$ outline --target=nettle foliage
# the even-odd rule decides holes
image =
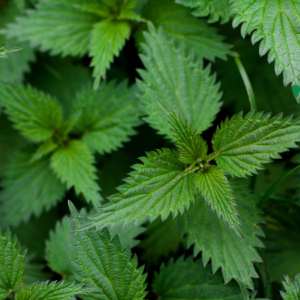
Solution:
[[[164,300],[267,299],[300,300],[299,150],[297,144],[300,140],[300,0],[0,0],[0,299],[39,300],[89,299],[124,300],[160,299]],[[241,24],[241,30],[233,30]]]
[[[60,104],[55,98],[40,91],[28,85],[15,86],[11,84],[1,84],[0,95],[6,113],[16,129],[31,142],[31,146],[15,154],[8,165],[2,183],[3,189],[0,195],[2,205],[1,216],[7,225],[16,225],[23,220],[28,220],[32,214],[39,216],[45,208],[49,210],[62,198],[67,189],[74,187],[77,194],[82,193],[87,201],[97,207],[102,200],[96,174],[94,154],[111,152],[121,146],[123,142],[127,141],[129,136],[135,134],[133,127],[140,124],[138,117],[141,111],[136,104],[136,86],[127,87],[126,81],[118,84],[112,82],[103,85],[95,92],[90,85],[78,92],[70,110],[65,115]],[[29,204],[30,195],[34,195]]]

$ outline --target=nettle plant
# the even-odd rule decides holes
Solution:
[[[159,299],[165,300],[228,299],[269,299],[300,300],[300,266],[299,179],[300,157],[296,142],[300,142],[300,0],[27,0],[0,0],[0,59],[0,83],[0,299],[39,300],[87,299],[118,300]],[[251,35],[252,44],[260,41],[259,47],[252,47],[247,35]],[[232,29],[241,24],[241,34]],[[263,55],[268,52],[268,60],[258,57]],[[274,61],[276,73],[269,64]]]

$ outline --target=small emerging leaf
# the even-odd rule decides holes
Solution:
[[[163,103],[159,99],[158,102],[166,112],[166,115],[169,120],[171,126],[173,131],[173,136],[175,140],[177,148],[178,148],[179,152],[178,156],[180,161],[187,164],[193,164],[196,160],[200,160],[206,156],[207,152],[207,146],[206,142],[202,138],[193,128],[188,122],[183,120],[180,114],[177,114]]]
[[[6,46],[6,42],[5,44],[0,45],[0,58],[8,58],[7,54],[10,53],[15,52],[23,49],[19,47],[17,47],[7,48]]]

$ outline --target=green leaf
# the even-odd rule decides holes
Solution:
[[[88,299],[116,299],[121,300],[126,299],[131,300],[138,300],[143,299],[146,295],[145,289],[146,287],[145,281],[146,275],[142,273],[144,268],[138,268],[138,262],[136,256],[131,257],[131,252],[128,247],[122,251],[119,239],[116,236],[112,241],[108,230],[98,231],[94,228],[86,231],[75,231],[78,227],[88,223],[84,211],[79,214],[74,206],[69,202],[71,214],[70,222],[75,232],[71,234],[77,244],[72,247],[77,258],[73,260],[76,279],[89,287],[97,287],[101,289],[97,292],[92,294]]]
[[[46,54],[39,54],[40,58],[38,62],[32,66],[32,71],[27,77],[28,82],[37,88],[57,98],[57,99],[63,108],[64,116],[66,118],[72,115],[71,109],[76,95],[84,86],[91,83],[91,76],[89,68],[80,63],[76,60],[69,57],[65,58],[57,57],[59,56],[52,57]]]
[[[283,283],[285,290],[285,292],[280,292],[281,295],[284,300],[299,300],[300,298],[300,274],[299,274],[294,278],[296,279],[292,280],[287,276],[285,276],[285,280],[287,280]]]
[[[20,50],[22,50],[22,48],[18,47],[12,47],[8,48],[6,47],[6,43],[1,45],[0,46],[0,58],[8,58],[8,53],[16,52]]]
[[[166,220],[162,222],[161,219],[157,219],[152,223],[148,224],[147,229],[144,234],[146,235],[141,242],[138,247],[143,250],[143,254],[141,256],[142,260],[155,265],[163,258],[169,257],[169,255],[177,252],[180,246],[185,249],[186,239],[181,236],[182,225],[178,223],[179,215],[174,219],[170,215]]]
[[[9,59],[0,59],[0,80],[6,82],[13,82],[17,81],[22,80],[25,72],[29,71],[29,63],[35,59],[34,51],[27,42],[20,42],[14,38],[9,38],[5,35],[1,34],[0,37],[0,44],[7,43],[10,45],[15,45],[22,49],[22,51],[19,51],[11,55]],[[5,27],[7,23],[14,21],[14,19],[23,12],[18,8],[16,1],[10,1],[0,6],[0,12],[1,16],[0,23],[0,30],[2,31]]]
[[[209,15],[208,23],[212,23],[216,22],[220,20],[222,24],[226,23],[230,20],[231,12],[230,4],[230,0],[176,0],[176,3],[192,8],[196,8],[195,9],[192,14],[198,17],[205,17]]]
[[[82,140],[92,151],[96,151],[101,154],[108,153],[122,146],[122,143],[128,141],[130,136],[136,133],[133,127],[140,124],[139,116],[141,112],[136,99],[137,90],[136,86],[128,87],[125,81],[117,85],[115,82],[107,83],[103,82],[97,91],[94,91],[91,86],[85,88],[77,94],[75,101],[73,103],[73,111],[81,111],[81,115],[75,126],[74,131],[83,135]]]
[[[196,200],[194,205],[190,209],[182,218],[183,228],[182,234],[188,233],[188,247],[194,244],[194,253],[195,257],[199,252],[202,252],[202,259],[204,267],[211,258],[213,274],[221,267],[225,283],[226,284],[233,278],[240,284],[244,285],[253,290],[253,285],[251,277],[258,277],[253,266],[253,262],[262,262],[255,248],[264,246],[258,238],[258,236],[263,236],[263,231],[258,227],[258,223],[265,221],[259,216],[260,210],[255,207],[258,200],[246,187],[237,185],[231,182],[233,188],[235,200],[239,208],[239,215],[241,223],[241,229],[245,239],[241,239],[228,225],[223,223],[213,211],[208,206],[205,200],[201,196]]]
[[[264,230],[266,234],[266,239],[265,243],[266,247],[266,261],[270,275],[272,281],[281,281],[284,274],[293,277],[299,273],[300,267],[300,260],[299,256],[300,246],[300,234],[299,213],[299,209],[294,209],[289,205],[280,204],[273,209],[270,214],[266,216],[267,222],[267,226],[265,226]]]
[[[179,211],[182,215],[184,210],[189,208],[190,203],[194,201],[195,188],[193,174],[178,178],[185,168],[185,165],[179,161],[176,152],[166,148],[146,153],[147,157],[140,158],[143,164],[137,164],[133,166],[134,171],[130,173],[130,177],[125,179],[126,184],[122,185],[118,188],[119,193],[108,198],[111,202],[101,207],[96,215],[91,217],[91,222],[85,225],[88,228],[95,226],[100,229],[106,226],[115,226],[120,223],[126,224],[132,222],[136,224],[140,224],[148,217],[151,222],[160,216],[164,221],[172,212],[173,218],[177,216]]]
[[[69,234],[72,230],[70,223],[66,217],[60,222],[57,221],[55,231],[51,231],[50,234],[49,240],[46,241],[46,246],[45,257],[51,270],[61,275],[63,279],[67,282],[74,281],[73,266],[71,260],[75,256],[71,250],[70,245],[74,242]]]
[[[16,293],[15,298],[17,300],[71,300],[76,299],[75,295],[87,295],[88,292],[92,292],[94,289],[84,288],[82,284],[78,285],[71,283],[64,284],[64,281],[58,282],[54,281],[49,284],[49,280],[45,282],[36,283],[26,286],[24,286]]]
[[[156,272],[152,290],[163,300],[194,299],[243,299],[238,285],[235,281],[225,285],[220,271],[213,275],[209,267],[204,268],[200,260],[193,261],[193,257],[188,257],[185,261],[182,255],[175,263],[172,258],[165,267],[163,263],[158,274]]]
[[[13,128],[12,123],[8,120],[4,114],[3,113],[0,117],[0,161],[3,162],[9,162],[10,159],[13,154],[28,144],[28,141],[24,138]],[[7,163],[1,163],[0,166],[0,176],[3,177],[4,171],[5,173]]]
[[[87,147],[84,143],[78,140],[71,140],[66,146],[58,149],[51,157],[51,165],[50,163],[52,169],[63,183],[67,183],[66,184],[69,189],[74,186],[76,194],[82,193],[88,202],[92,202],[94,206],[98,206],[102,198],[99,193],[100,189],[98,185],[95,181],[97,178],[96,174],[96,169],[93,165],[95,161],[93,156]]]
[[[30,41],[33,46],[40,46],[42,51],[46,51],[51,50],[51,54],[54,55],[60,54],[64,56],[70,55],[75,56],[82,56],[88,52],[91,37],[91,33],[93,26],[100,18],[95,14],[87,12],[77,8],[70,4],[74,4],[74,1],[60,1],[54,0],[50,2],[44,1],[37,5],[35,10],[26,10],[26,17],[18,17],[15,23],[7,25],[6,33],[8,37],[14,37],[20,40],[25,40]]]
[[[61,1],[55,0],[50,2],[44,1],[36,6],[36,10],[27,10],[27,16],[18,18],[16,23],[8,25],[5,33],[10,37],[30,41],[34,46],[39,45],[42,51],[51,50],[51,55],[61,54],[64,56],[70,55],[75,56],[83,56],[88,52],[92,59],[91,66],[95,67],[93,75],[96,77],[95,88],[99,83],[100,77],[105,75],[106,70],[110,65],[113,59],[114,55],[118,55],[125,42],[129,37],[131,29],[130,23],[124,20],[130,20],[141,21],[142,19],[131,10],[134,8],[136,1],[118,1],[114,3],[107,3],[100,1],[94,1],[94,3],[78,0],[67,0]]]
[[[34,142],[41,142],[53,137],[63,124],[62,113],[62,109],[57,101],[44,93],[35,89],[30,86],[16,85],[0,83],[0,97],[2,105],[5,107],[5,111],[8,115],[11,121],[15,123],[15,128],[19,130],[26,138]]]
[[[168,37],[174,39],[175,43],[179,44],[183,43],[187,49],[192,49],[198,58],[200,56],[214,62],[216,57],[226,60],[226,56],[233,54],[230,50],[231,46],[223,42],[224,38],[218,34],[215,28],[208,26],[206,20],[200,20],[191,15],[190,9],[176,3],[172,0],[166,0],[162,1],[158,0],[150,0],[143,8],[141,12],[142,17],[152,22],[156,28],[162,27]],[[138,41],[142,41],[142,33],[143,27],[137,33]]]
[[[204,171],[198,171],[196,175],[196,185],[202,196],[205,200],[211,207],[212,210],[215,211],[219,218],[223,216],[224,221],[227,221],[230,227],[241,237],[242,235],[240,228],[240,224],[237,211],[235,207],[236,205],[234,198],[232,189],[225,175],[224,171],[216,166],[212,165]]]
[[[101,77],[105,76],[106,70],[109,68],[114,56],[118,56],[120,51],[123,47],[130,34],[130,23],[123,21],[122,23],[121,21],[117,22],[113,20],[114,21],[103,21],[95,25],[92,32],[91,43],[91,49],[90,54],[93,58],[91,64],[92,67],[94,67],[93,76],[96,77]]]
[[[178,156],[180,161],[187,164],[193,164],[196,160],[200,160],[199,161],[207,155],[207,150],[208,148],[206,142],[202,139],[188,122],[182,119],[181,115],[177,114],[163,103],[160,100],[159,103],[164,110],[171,126],[173,131],[173,137],[176,143],[177,149],[178,147],[179,152]]]
[[[277,76],[283,71],[283,81],[285,86],[292,82],[292,85],[300,83],[300,70],[299,66],[300,44],[300,34],[299,23],[300,5],[297,0],[275,1],[266,1],[262,0],[254,1],[249,0],[245,1],[232,0],[232,10],[236,16],[233,22],[233,27],[237,27],[242,22],[241,33],[243,37],[252,33],[252,44],[261,41],[259,51],[260,57],[269,51],[268,58],[269,63],[275,60],[275,72]]]
[[[131,249],[140,243],[140,240],[135,239],[136,237],[145,231],[145,228],[141,226],[137,226],[132,223],[131,223],[129,224],[128,224],[124,227],[120,224],[109,230],[110,235],[112,240],[117,234],[118,236],[121,244],[121,248],[124,249],[129,246]]]
[[[3,223],[7,225],[17,225],[22,221],[28,221],[32,215],[39,216],[44,210],[48,210],[55,205],[58,201],[62,199],[66,190],[65,186],[55,177],[55,175],[50,168],[49,158],[43,158],[30,164],[32,153],[29,148],[27,151],[18,152],[11,158],[10,162],[5,171],[5,175],[2,184],[3,189],[0,194],[0,201],[1,205],[0,214]]]
[[[161,110],[155,99],[158,98],[168,106],[173,108],[176,113],[181,115],[188,123],[193,125],[197,133],[201,133],[210,127],[221,106],[220,100],[221,94],[218,92],[219,88],[219,84],[215,84],[215,76],[209,76],[210,70],[210,65],[204,69],[201,59],[194,60],[193,55],[186,56],[183,47],[177,48],[169,41],[166,41],[167,38],[162,29],[156,31],[150,23],[149,28],[149,33],[144,33],[148,44],[143,46],[145,54],[139,55],[147,70],[138,70],[144,82],[138,81],[140,89],[143,93],[140,98],[144,106],[144,111],[149,115],[145,120],[161,134],[167,135],[168,138],[172,139],[173,134],[168,124],[167,119],[161,117]]]
[[[20,245],[16,237],[12,237],[10,231],[8,230],[3,233],[0,228],[0,298],[2,299],[7,297],[11,291],[15,290],[19,287],[23,280],[24,276],[25,252],[21,252]]]
[[[47,140],[39,146],[37,150],[34,154],[31,159],[31,162],[38,160],[46,155],[51,153],[59,147],[60,146],[51,139],[49,139]]]
[[[300,119],[292,120],[292,116],[282,119],[282,113],[270,119],[270,113],[263,115],[263,113],[255,113],[253,110],[244,117],[242,113],[233,116],[229,121],[228,117],[217,130],[213,138],[213,148],[218,156],[215,159],[219,167],[231,176],[244,177],[253,174],[257,174],[257,170],[263,169],[262,164],[271,162],[275,158],[281,158],[279,153],[287,151],[288,149],[297,147],[295,142],[300,141]]]

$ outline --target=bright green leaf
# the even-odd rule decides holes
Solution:
[[[146,295],[145,289],[146,287],[145,281],[146,275],[142,274],[144,268],[138,268],[138,262],[136,256],[131,257],[131,252],[128,247],[122,251],[120,242],[117,236],[112,241],[107,228],[102,231],[98,231],[94,228],[86,231],[75,231],[79,227],[87,223],[87,219],[84,212],[78,213],[75,207],[69,202],[71,213],[70,221],[74,231],[71,235],[77,243],[72,248],[76,256],[73,261],[75,269],[74,273],[78,281],[83,283],[89,287],[97,287],[101,289],[97,292],[93,293],[87,299],[102,299],[121,300],[125,299],[132,300],[142,300]]]
[[[263,245],[257,236],[263,236],[263,233],[257,224],[264,221],[259,215],[260,211],[255,207],[258,200],[246,187],[237,185],[231,182],[234,193],[235,200],[239,208],[239,216],[241,223],[241,228],[244,238],[242,239],[226,224],[223,223],[207,204],[205,200],[201,197],[196,199],[195,203],[186,214],[182,217],[183,229],[182,234],[188,233],[188,247],[194,244],[194,253],[195,257],[199,252],[202,252],[202,259],[204,267],[211,258],[213,274],[221,267],[225,283],[227,283],[233,278],[241,284],[246,285],[248,288],[253,289],[252,277],[256,278],[258,276],[253,266],[253,262],[261,262],[261,259],[254,247],[262,247]]]
[[[205,157],[207,153],[208,148],[206,142],[202,139],[188,122],[182,119],[181,115],[177,114],[160,101],[159,103],[165,111],[173,132],[173,137],[176,143],[177,149],[178,147],[179,152],[178,156],[180,161],[187,164],[191,164],[200,159]]]
[[[1,184],[3,188],[0,194],[0,216],[4,224],[9,225],[17,225],[22,221],[28,221],[32,215],[39,216],[44,210],[48,210],[55,205],[58,201],[62,199],[66,190],[65,186],[58,180],[50,168],[49,158],[44,158],[31,163],[32,152],[28,148],[28,150],[16,153],[11,159],[9,164],[6,169],[4,179]]]
[[[215,211],[219,218],[223,216],[224,221],[227,221],[230,227],[234,229],[236,233],[240,236],[242,235],[240,228],[240,224],[237,211],[235,207],[236,205],[234,198],[232,189],[225,175],[224,171],[214,165],[209,167],[204,171],[198,171],[195,177],[196,179],[196,185],[202,196],[213,211]]]
[[[161,134],[167,135],[171,140],[173,135],[166,118],[162,118],[161,114],[161,110],[155,99],[158,98],[177,113],[181,115],[188,123],[193,125],[198,134],[210,127],[214,119],[220,108],[221,103],[219,102],[221,95],[219,92],[219,84],[215,84],[215,76],[210,76],[210,67],[203,69],[203,65],[201,59],[195,60],[192,55],[186,56],[185,51],[182,47],[178,48],[171,43],[161,29],[156,31],[152,25],[149,25],[149,33],[144,33],[148,44],[143,46],[145,54],[139,55],[147,70],[138,70],[143,80],[138,82],[140,88],[143,93],[140,98],[144,106],[144,110],[148,115],[146,121]]]
[[[24,286],[17,292],[15,296],[15,300],[74,300],[76,299],[75,295],[87,295],[88,292],[92,292],[93,289],[86,288],[81,285],[76,285],[73,283],[64,284],[63,281],[57,283],[56,281],[49,283],[49,281],[44,282],[36,283],[30,285]]]
[[[292,280],[287,276],[285,278],[285,282],[283,282],[283,283],[285,290],[284,292],[280,292],[283,299],[286,300],[299,300],[300,298],[300,274],[299,274],[294,278],[296,279]]]
[[[92,67],[94,67],[93,76],[96,77],[101,77],[105,76],[106,70],[109,68],[114,56],[118,56],[120,51],[123,47],[130,34],[130,23],[123,21],[115,22],[117,21],[102,21],[94,26],[92,33],[91,42],[91,49],[90,54],[93,58],[91,64]]]
[[[197,57],[203,57],[213,62],[216,57],[223,59],[226,59],[227,55],[233,54],[230,50],[231,46],[223,42],[224,38],[218,34],[215,28],[208,26],[206,20],[201,20],[191,15],[190,9],[178,4],[176,4],[174,0],[151,0],[142,9],[141,14],[143,18],[152,22],[157,29],[161,26],[166,34],[168,38],[174,39],[175,43],[179,44],[183,43],[187,49],[193,50]],[[137,33],[138,41],[142,41],[142,26]]]
[[[57,132],[63,123],[61,107],[57,101],[44,93],[35,89],[30,86],[16,85],[0,83],[0,99],[2,104],[5,108],[5,110],[11,121],[15,123],[15,128],[19,130],[25,137],[34,142],[41,142],[55,136]]]
[[[24,276],[25,252],[21,252],[20,245],[16,237],[12,237],[10,231],[6,230],[3,234],[0,228],[0,298],[2,299],[7,297],[10,292],[15,290],[19,287],[23,280]]]
[[[270,114],[256,113],[253,110],[244,117],[242,113],[233,116],[231,119],[227,118],[217,130],[213,138],[213,148],[218,155],[215,159],[219,167],[231,176],[244,177],[253,174],[257,174],[257,170],[263,169],[262,164],[271,162],[272,158],[275,159],[281,158],[279,153],[287,151],[288,149],[297,147],[295,142],[300,141],[300,119],[292,120],[292,116],[282,119],[282,113],[270,119]]]
[[[162,264],[159,273],[156,273],[153,285],[153,291],[163,300],[176,300],[183,299],[181,300],[210,299],[243,299],[238,285],[235,281],[225,285],[220,271],[215,274],[212,274],[209,266],[203,267],[201,260],[199,259],[194,262],[192,257],[188,257],[185,261],[183,257],[180,257],[175,263],[172,258],[167,265]]]
[[[230,1],[231,0],[176,0],[176,3],[192,8],[196,8],[195,9],[192,14],[198,17],[205,17],[209,15],[208,23],[213,23],[219,21],[219,19],[221,20],[221,24],[227,23],[230,19],[231,14]]]
[[[51,167],[52,169],[63,183],[67,183],[66,184],[69,189],[74,186],[76,194],[82,193],[85,197],[88,202],[92,202],[94,206],[98,207],[102,198],[99,193],[100,188],[96,182],[97,177],[95,173],[96,173],[96,169],[93,165],[95,161],[93,156],[87,147],[82,141],[76,140],[71,140],[66,146],[58,149],[51,157]]]
[[[36,6],[36,10],[27,10],[25,17],[19,17],[16,23],[8,24],[6,32],[9,37],[14,37],[23,40],[30,41],[34,46],[39,45],[43,51],[51,50],[52,55],[61,54],[64,56],[70,55],[74,56],[83,55],[88,52],[90,42],[92,27],[100,18],[95,14],[86,12],[74,7],[74,5],[70,5],[70,3],[74,4],[74,1],[62,1],[54,0],[52,1],[44,1]]]
[[[92,151],[96,151],[101,154],[115,150],[123,145],[121,143],[128,141],[130,136],[136,133],[133,127],[140,124],[139,116],[141,112],[136,99],[137,90],[136,86],[128,87],[125,81],[117,85],[115,82],[105,83],[103,81],[97,91],[94,91],[91,86],[85,88],[77,94],[75,101],[73,103],[73,111],[81,111],[81,115],[75,126],[74,131],[83,135],[83,141]]]
[[[275,60],[275,72],[277,76],[283,71],[283,81],[285,86],[292,82],[292,84],[300,84],[300,69],[299,65],[300,47],[300,31],[299,24],[300,4],[298,0],[281,0],[277,1],[271,0],[259,0],[255,1],[251,0],[242,1],[238,0],[232,0],[232,12],[236,15],[233,22],[233,27],[237,27],[242,22],[241,33],[243,37],[252,33],[252,44],[261,41],[259,51],[260,56],[266,54],[269,50],[268,57],[268,62],[270,63]]]
[[[37,150],[32,157],[31,162],[36,161],[34,160],[38,160],[41,158],[57,149],[60,146],[51,139],[49,139],[47,140],[39,146]]]
[[[119,193],[108,197],[111,202],[101,207],[96,215],[91,217],[91,222],[85,225],[87,228],[95,226],[100,229],[106,226],[115,226],[119,223],[126,224],[132,222],[136,224],[141,224],[147,217],[151,222],[160,216],[164,221],[172,212],[173,218],[177,216],[179,211],[182,215],[194,200],[194,196],[196,192],[193,179],[193,174],[178,178],[185,168],[185,165],[178,160],[177,153],[169,149],[165,149],[149,152],[146,157],[139,158],[144,164],[137,164],[133,166],[134,171],[130,173],[130,177],[123,180],[127,183],[118,187]]]

